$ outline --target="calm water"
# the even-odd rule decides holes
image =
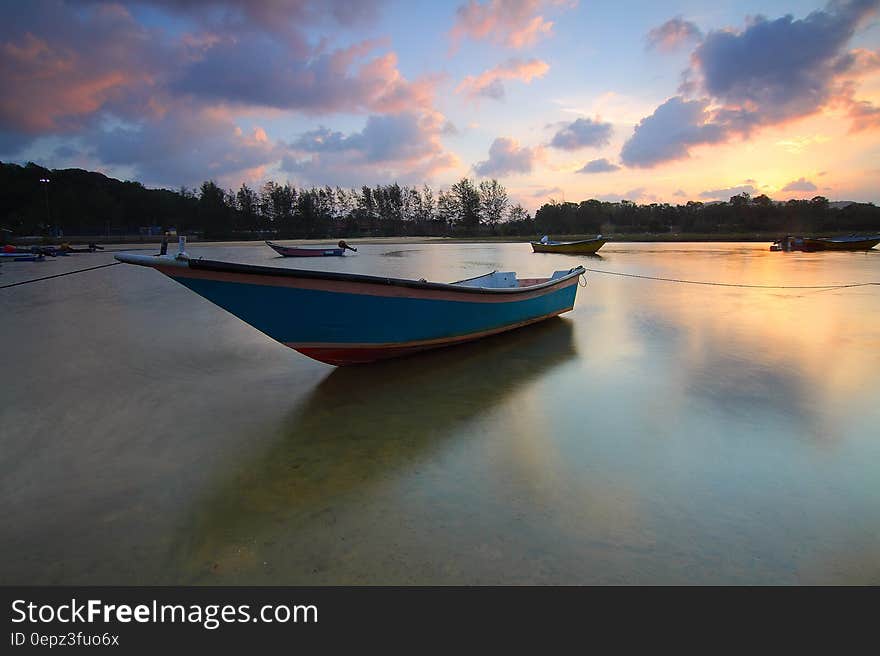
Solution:
[[[0,388],[0,584],[100,584],[880,583],[880,286],[835,290],[755,290],[698,286],[589,274],[572,313],[535,327],[447,350],[366,367],[333,369],[281,346],[151,269],[119,266],[0,291],[4,372]],[[194,256],[449,281],[500,268],[538,276],[582,263],[591,268],[648,275],[739,283],[797,285],[880,281],[880,253],[770,253],[766,244],[607,244],[599,258],[531,254],[527,244],[401,244],[361,245],[357,256],[306,261],[279,260],[264,246],[190,246]],[[39,263],[4,263],[0,284],[111,261],[102,253]]]

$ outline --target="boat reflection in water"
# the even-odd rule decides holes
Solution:
[[[444,452],[463,440],[479,441],[483,433],[477,425],[499,404],[577,356],[571,321],[557,317],[525,330],[492,337],[454,349],[429,352],[420,357],[386,361],[367,368],[334,369],[290,415],[269,448],[218,476],[220,480],[204,504],[197,507],[175,551],[176,580],[186,583],[237,582],[296,584],[302,582],[341,583],[369,580],[396,581],[393,571],[382,571],[383,561],[396,556],[392,543],[418,541],[420,536],[407,532],[405,523],[430,522],[431,507],[440,501],[432,492],[431,469],[442,466]],[[400,478],[425,476],[401,490]],[[387,533],[389,522],[398,535]],[[398,543],[397,557],[406,550]]]

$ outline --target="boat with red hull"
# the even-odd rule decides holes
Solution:
[[[495,272],[449,284],[357,274],[278,268],[191,258],[185,254],[158,256],[121,252],[115,258],[126,263],[153,267],[276,340],[312,358],[333,365],[361,364],[461,343],[529,325],[572,310],[580,276],[585,272],[583,266],[557,272],[546,278],[518,279],[513,272]]]

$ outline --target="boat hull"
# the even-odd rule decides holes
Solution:
[[[457,344],[525,326],[569,311],[573,308],[581,267],[534,286],[505,289],[464,288],[449,284],[427,283],[342,274],[276,269],[193,260],[188,266],[160,265],[155,268],[274,339],[314,359],[333,365],[361,364]],[[285,273],[271,275],[266,270]]]
[[[870,250],[880,243],[880,236],[864,237],[855,236],[851,237],[823,238],[794,237],[789,236],[774,242],[770,249],[776,251],[802,251],[806,252],[827,251],[865,251]]]
[[[880,242],[880,238],[851,240],[817,239],[805,238],[803,240],[802,250],[807,251],[833,250],[854,251],[863,251],[870,250]]]
[[[576,254],[595,254],[607,241],[603,239],[593,239],[580,241],[543,244],[539,242],[531,242],[534,253],[553,253]]]
[[[320,248],[314,247],[298,247],[294,246],[290,247],[276,244],[269,242],[265,243],[283,257],[315,257],[340,256],[344,256],[344,249],[335,247]]]

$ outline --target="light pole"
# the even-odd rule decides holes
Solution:
[[[47,178],[42,178],[38,181],[44,186],[47,215],[47,229],[51,230],[51,221],[49,208],[48,189],[48,183],[51,181]]]

